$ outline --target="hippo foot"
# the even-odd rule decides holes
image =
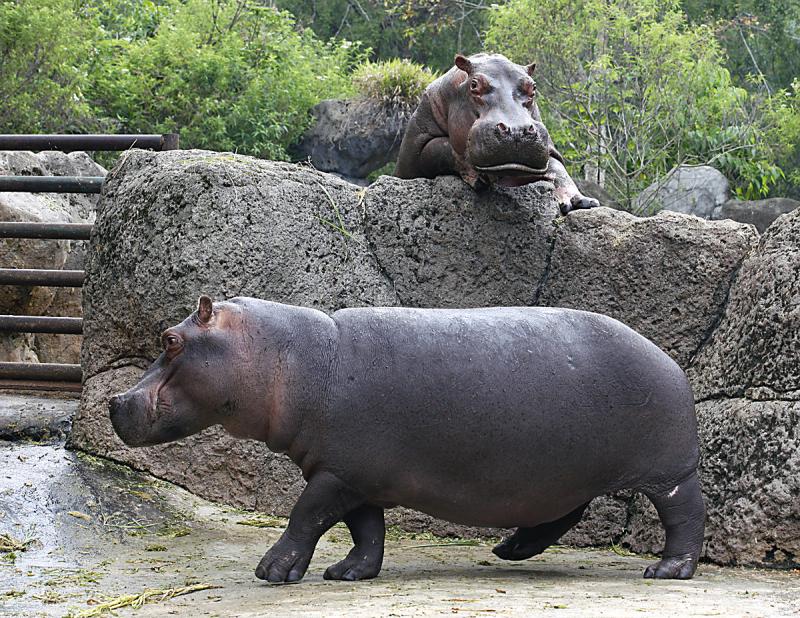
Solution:
[[[651,579],[691,579],[695,572],[698,563],[692,554],[684,554],[679,556],[667,557],[652,565],[648,566],[644,573],[644,578]]]
[[[301,580],[307,569],[313,554],[313,546],[309,548],[282,537],[262,558],[255,572],[257,578],[273,583],[293,583]]]
[[[376,557],[357,551],[355,547],[345,559],[327,568],[323,576],[325,580],[332,580],[355,581],[375,578],[381,570],[382,560],[381,556]]]
[[[572,196],[569,204],[562,203],[560,206],[562,214],[565,215],[574,210],[581,209],[586,209],[598,207],[600,205],[598,200],[594,198],[588,197],[578,194]]]
[[[544,552],[553,542],[548,539],[525,538],[528,536],[517,532],[501,542],[491,550],[495,555],[504,560],[517,561],[527,559]]]

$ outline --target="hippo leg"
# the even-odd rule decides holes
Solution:
[[[433,178],[439,175],[453,174],[456,170],[456,163],[454,153],[449,140],[446,136],[433,136],[426,133],[418,133],[413,136],[407,134],[404,140],[395,170],[395,176],[407,179],[421,177]]]
[[[256,577],[275,583],[280,582],[298,582],[305,574],[319,538],[330,528],[350,512],[364,502],[363,498],[350,489],[333,474],[322,472],[311,477],[306,487],[292,510],[287,528],[279,539],[262,558],[255,572]]]
[[[646,568],[644,578],[657,578],[690,579],[696,570],[702,546],[704,534],[705,512],[704,504],[696,472],[688,479],[664,492],[650,493],[645,492],[654,505],[667,534],[662,560]]]
[[[383,508],[371,505],[363,505],[344,516],[344,522],[348,527],[355,545],[345,559],[327,568],[323,576],[326,580],[345,580],[350,581],[374,578],[380,571],[382,564],[384,549],[385,525]]]
[[[542,553],[553,544],[570,529],[579,522],[589,503],[588,502],[559,519],[530,528],[518,528],[516,532],[493,548],[492,552],[503,560],[523,560]]]
[[[575,183],[569,175],[563,164],[557,159],[551,156],[549,160],[548,170],[552,177],[555,187],[555,194],[560,206],[561,212],[565,215],[573,210],[592,208],[600,205],[597,199],[585,196],[580,191]]]

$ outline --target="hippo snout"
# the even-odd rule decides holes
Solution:
[[[110,420],[115,431],[125,444],[132,446],[140,445],[143,443],[142,428],[142,420],[137,412],[133,396],[129,393],[121,393],[110,398],[109,405]]]
[[[525,175],[544,175],[547,170],[549,157],[548,134],[543,124],[532,119],[528,118],[521,121],[506,120],[475,122],[468,137],[467,150],[467,158],[473,167],[483,173],[499,177]]]

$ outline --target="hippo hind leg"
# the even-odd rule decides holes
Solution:
[[[344,518],[355,545],[343,560],[327,568],[323,577],[328,580],[340,580],[353,581],[373,578],[377,576],[381,569],[384,551],[385,524],[383,508],[371,505],[365,504],[348,513]]]
[[[705,518],[705,508],[696,472],[689,478],[668,490],[651,493],[645,492],[655,507],[666,532],[666,541],[661,561],[646,568],[644,578],[675,579],[690,579],[696,570],[703,542]]]
[[[579,522],[590,502],[587,502],[558,520],[546,523],[530,528],[518,528],[516,532],[493,548],[492,552],[503,560],[523,560],[542,553],[550,546],[557,542],[565,533]]]

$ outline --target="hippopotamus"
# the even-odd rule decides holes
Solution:
[[[524,66],[513,63],[503,55],[479,53],[468,57],[459,54],[455,58],[454,67],[430,84],[424,92],[404,134],[394,174],[404,179],[457,174],[475,188],[492,185],[515,186],[541,180],[550,180],[555,186],[556,196],[563,214],[575,209],[596,207],[600,202],[582,194],[566,170],[564,159],[555,147],[542,121],[536,102],[536,85],[532,77],[536,63]]]
[[[594,497],[624,489],[642,490],[654,504],[667,533],[663,557],[644,571],[645,578],[690,578],[694,574],[703,542],[704,506],[697,475],[698,442],[692,390],[681,368],[653,343],[618,321],[596,313],[559,308],[531,307],[457,309],[347,308],[329,315],[317,310],[244,297],[218,303],[202,295],[192,316],[162,333],[163,352],[133,388],[110,399],[110,419],[117,434],[129,446],[151,445],[179,439],[218,424],[237,437],[262,441],[274,452],[286,453],[300,469],[307,483],[291,512],[286,531],[262,558],[254,574],[270,582],[296,582],[304,576],[320,536],[341,520],[350,530],[354,545],[345,558],[325,570],[325,579],[360,580],[378,576],[384,555],[384,509],[402,505],[459,524],[517,529],[492,550],[503,560],[521,560],[540,554],[577,523]]]

